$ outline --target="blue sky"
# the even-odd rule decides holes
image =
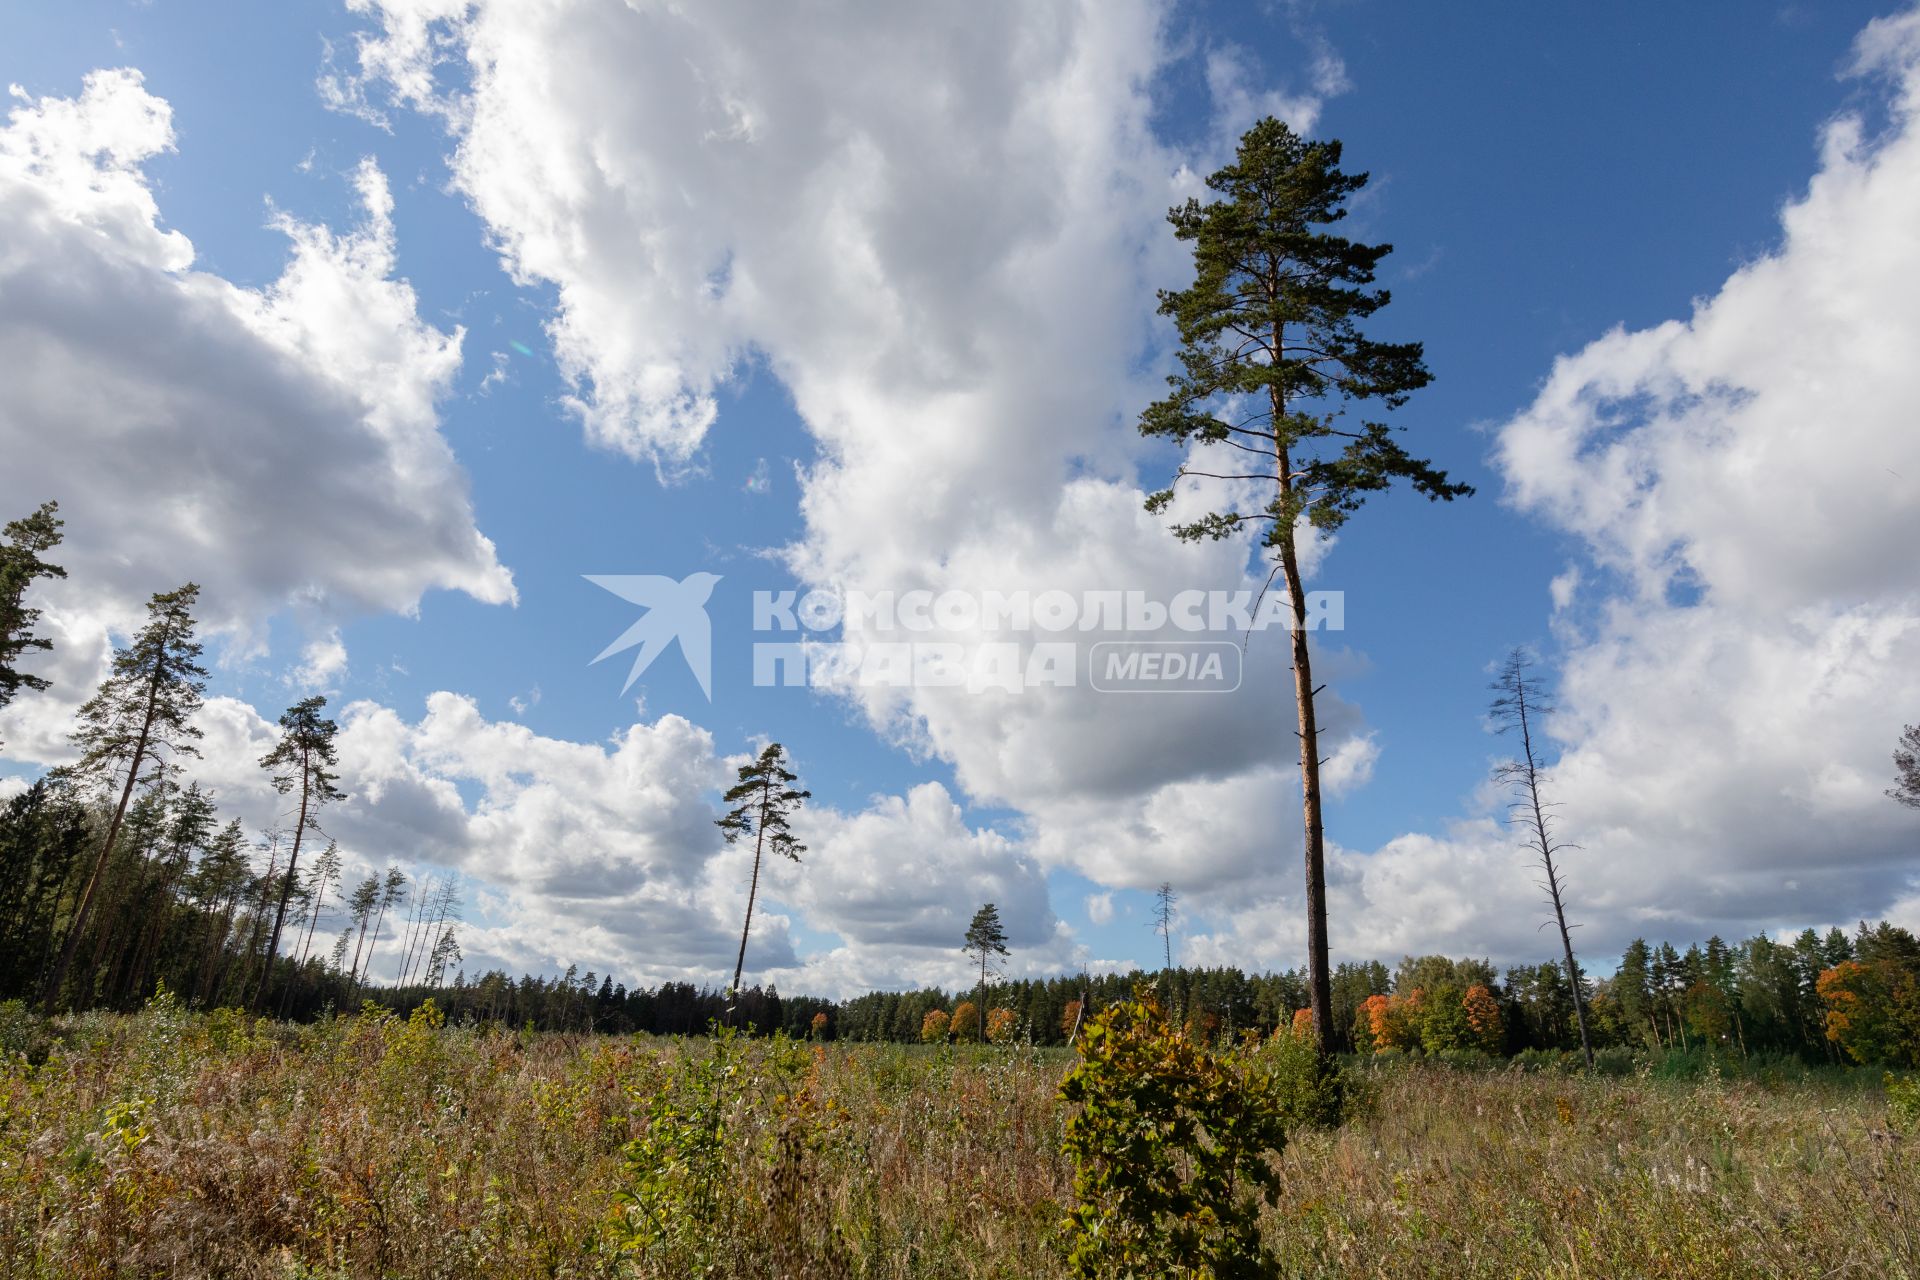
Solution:
[[[1137,93],[1086,97],[1087,117],[1144,108],[1150,133],[1128,173],[1216,165],[1242,99],[1284,103],[1374,177],[1348,229],[1397,246],[1382,276],[1396,296],[1377,333],[1423,340],[1436,381],[1400,414],[1414,444],[1480,493],[1444,508],[1396,493],[1346,527],[1313,584],[1345,591],[1347,624],[1330,667],[1373,752],[1363,778],[1332,798],[1329,835],[1358,860],[1407,839],[1474,844],[1474,858],[1434,857],[1425,875],[1465,882],[1518,856],[1486,834],[1485,770],[1499,747],[1482,729],[1488,664],[1517,642],[1586,672],[1557,749],[1594,751],[1591,786],[1630,795],[1631,779],[1607,770],[1608,680],[1633,679],[1605,635],[1622,608],[1643,606],[1645,569],[1606,525],[1524,500],[1502,441],[1537,408],[1549,371],[1609,333],[1683,320],[1743,266],[1782,251],[1781,211],[1822,168],[1821,128],[1855,111],[1869,134],[1900,131],[1886,77],[1844,75],[1879,4],[1549,7],[1519,12],[1354,2],[1279,6],[1176,5],[1113,37],[1151,36]],[[516,604],[426,584],[404,608],[255,603],[256,644],[230,646],[212,686],[270,719],[292,698],[288,673],[304,646],[335,627],[347,657],[319,682],[337,707],[364,701],[414,723],[439,690],[471,698],[482,718],[561,743],[606,744],[636,722],[622,658],[588,664],[635,612],[581,575],[714,571],[715,682],[710,703],[675,656],[654,665],[637,686],[643,723],[673,714],[708,732],[719,758],[771,737],[790,746],[818,800],[850,823],[931,780],[958,804],[965,830],[1004,839],[1049,905],[1026,942],[1037,966],[1151,960],[1142,861],[1072,855],[1072,814],[980,782],[989,748],[920,706],[928,737],[905,745],[853,697],[751,686],[749,592],[801,581],[777,549],[834,542],[832,527],[801,509],[825,429],[797,406],[795,384],[842,388],[859,362],[824,370],[776,308],[733,324],[723,374],[710,382],[717,418],[686,457],[595,446],[568,397],[610,400],[611,365],[557,349],[556,327],[587,282],[535,264],[526,237],[620,246],[645,240],[648,204],[612,231],[568,201],[515,192],[505,146],[449,164],[463,125],[396,90],[356,49],[380,34],[397,50],[413,6],[219,5],[159,1],[15,6],[0,70],[20,102],[78,98],[89,71],[129,66],[171,110],[171,147],[140,162],[163,226],[192,240],[195,271],[269,291],[289,260],[274,214],[343,232],[363,219],[353,175],[370,156],[392,189],[393,271],[415,290],[418,323],[465,338],[437,401],[436,424],[470,490],[471,521],[512,575]],[[1794,812],[1878,853],[1808,900],[1742,890],[1744,835],[1653,909],[1601,874],[1589,932],[1603,948],[1650,927],[1685,937],[1750,913],[1752,929],[1886,910],[1904,900],[1889,817],[1863,805],[1857,830],[1817,803]],[[1274,866],[1199,872],[1184,930],[1197,958],[1288,964],[1297,822],[1284,772],[1259,784]],[[376,846],[402,828],[369,818],[360,856],[459,866],[475,885],[481,954],[532,967],[556,964],[569,908],[492,870],[480,835],[458,854]],[[830,908],[775,889],[791,946],[785,984],[939,980],[937,927],[898,946],[857,945]],[[1179,263],[1168,232],[1116,215],[1111,235],[1155,258],[1111,292],[1146,341],[1098,357],[1150,372],[1167,353],[1149,289]],[[475,11],[439,31],[438,89],[513,116],[512,85],[475,86],[471,52],[484,34],[526,51],[552,31]],[[1529,932],[1406,893],[1405,918],[1449,921],[1403,944],[1520,953]],[[1135,446],[1124,394],[1076,429],[1112,442],[1086,472],[1156,483],[1172,458]],[[1686,862],[1701,837],[1595,795],[1592,807],[1639,859]],[[600,122],[584,91],[524,126],[645,148]],[[688,202],[750,270],[772,271],[734,209],[704,208],[690,179]],[[741,15],[720,9],[684,59],[719,84]],[[680,971],[616,929],[581,963]],[[937,45],[902,45],[902,69],[923,58],[957,78],[999,48],[988,33],[945,66]],[[1899,713],[1850,726],[1845,759],[1867,761],[1898,732]],[[507,802],[475,770],[446,774],[470,815]],[[1829,606],[1894,608],[1914,587],[1896,577]],[[154,564],[158,587],[163,546],[100,546],[98,555]],[[641,282],[630,305],[642,346],[660,309]],[[617,295],[621,258],[569,262]],[[1291,706],[1275,699],[1271,757],[1286,763]],[[619,118],[622,76],[582,69]],[[83,461],[43,435],[43,475]],[[726,915],[720,864],[704,851],[716,921]],[[1576,568],[1582,591],[1557,609],[1549,584]],[[1764,706],[1768,689],[1728,684],[1718,698]],[[325,102],[321,75],[352,81],[353,102]],[[1361,934],[1349,949],[1402,950],[1402,938]],[[1164,877],[1184,885],[1187,854],[1168,853]],[[977,190],[1020,191],[988,165]],[[945,864],[958,900],[971,898],[963,865]],[[18,753],[9,770],[24,776],[49,761]],[[673,130],[671,111],[634,126]],[[1854,555],[1843,529],[1826,555]],[[892,426],[912,448],[918,421]],[[775,184],[740,199],[782,200]],[[866,528],[883,545],[905,529]],[[6,426],[30,435],[25,409]]]

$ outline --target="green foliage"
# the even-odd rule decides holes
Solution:
[[[1182,539],[1224,538],[1246,525],[1265,529],[1266,546],[1291,545],[1295,521],[1303,516],[1322,529],[1336,529],[1370,496],[1400,478],[1432,499],[1446,500],[1473,492],[1402,448],[1384,422],[1341,423],[1344,405],[1372,400],[1394,409],[1430,380],[1420,343],[1383,343],[1365,337],[1358,326],[1390,301],[1388,291],[1370,287],[1390,245],[1362,245],[1325,229],[1346,217],[1345,203],[1369,178],[1340,171],[1341,143],[1307,140],[1271,116],[1258,122],[1242,137],[1233,162],[1206,179],[1214,201],[1191,200],[1168,215],[1178,237],[1193,244],[1195,279],[1187,289],[1161,293],[1160,311],[1174,320],[1181,338],[1181,372],[1168,378],[1170,393],[1141,414],[1140,431],[1218,455],[1232,478],[1259,481],[1273,496],[1258,508],[1217,511],[1174,527]],[[1148,510],[1164,510],[1172,501],[1172,487],[1150,496]]]
[[[1080,1108],[1068,1122],[1062,1150],[1074,1164],[1075,1202],[1065,1223],[1070,1267],[1080,1277],[1252,1277],[1276,1274],[1278,1261],[1260,1240],[1261,1205],[1275,1202],[1279,1183],[1269,1159],[1285,1146],[1289,1102],[1276,1075],[1247,1052],[1212,1053],[1177,1030],[1150,990],[1143,989],[1092,1018],[1082,1030],[1081,1061],[1061,1086],[1061,1099]]]
[[[1334,1128],[1364,1112],[1368,1099],[1362,1082],[1342,1069],[1336,1059],[1319,1053],[1313,1039],[1283,1030],[1271,1038],[1259,1052],[1259,1063],[1278,1102],[1285,1129]]]
[[[1462,991],[1449,983],[1444,983],[1425,992],[1418,1005],[1418,1022],[1421,1047],[1429,1054],[1470,1048],[1474,1045],[1475,1037],[1462,1001]]]
[[[16,1056],[36,1066],[46,1061],[53,1047],[54,1041],[48,1022],[30,1010],[23,1001],[16,999],[0,1003],[0,1057]]]
[[[1920,1135],[1920,1077],[1896,1077],[1889,1073],[1884,1077],[1887,1100],[1889,1126],[1897,1132],[1912,1136]]]
[[[724,1249],[735,1200],[728,1187],[729,1091],[741,1071],[741,1046],[731,1029],[719,1028],[704,1054],[673,1064],[654,1088],[633,1090],[633,1101],[644,1124],[643,1132],[623,1149],[625,1180],[619,1196],[624,1208],[617,1236],[622,1246],[654,1263],[682,1268],[681,1274],[699,1274],[716,1261]]]
[[[20,690],[43,690],[49,686],[45,678],[17,670],[17,660],[29,653],[50,651],[51,641],[32,633],[42,611],[27,604],[27,593],[39,578],[65,578],[65,570],[40,558],[40,553],[53,549],[61,540],[57,503],[47,501],[31,514],[0,527],[0,708],[4,708]]]

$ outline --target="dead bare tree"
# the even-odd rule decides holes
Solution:
[[[1491,706],[1491,716],[1498,733],[1518,732],[1520,756],[1497,767],[1493,777],[1509,786],[1516,799],[1509,805],[1509,819],[1526,833],[1525,846],[1535,854],[1543,878],[1538,882],[1547,896],[1560,935],[1583,1053],[1589,1071],[1594,1061],[1586,1014],[1583,982],[1572,945],[1565,907],[1565,882],[1555,855],[1578,846],[1558,840],[1554,833],[1554,804],[1542,798],[1543,774],[1532,738],[1535,719],[1552,711],[1539,679],[1529,674],[1534,662],[1524,649],[1516,646],[1508,655],[1492,687],[1498,694]]]
[[[1170,937],[1177,899],[1170,882],[1162,882],[1156,892],[1156,905],[1152,926],[1163,938],[1165,968],[1171,970],[1172,964]]]

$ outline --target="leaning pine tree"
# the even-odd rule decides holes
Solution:
[[[1149,511],[1167,510],[1182,479],[1226,481],[1224,506],[1176,524],[1172,531],[1183,540],[1228,538],[1246,529],[1259,533],[1288,600],[1303,803],[1310,1006],[1319,1050],[1330,1054],[1334,1036],[1328,955],[1319,744],[1299,540],[1339,528],[1369,496],[1402,479],[1433,500],[1449,500],[1472,491],[1404,450],[1384,422],[1346,422],[1347,408],[1364,401],[1395,409],[1430,380],[1420,343],[1380,343],[1361,335],[1358,325],[1388,303],[1388,291],[1371,287],[1377,265],[1392,246],[1358,244],[1323,229],[1345,218],[1344,202],[1368,180],[1340,171],[1341,144],[1309,141],[1269,117],[1243,135],[1234,161],[1207,179],[1214,201],[1190,200],[1168,214],[1178,238],[1192,243],[1196,277],[1190,287],[1160,294],[1160,311],[1173,319],[1181,340],[1181,371],[1169,378],[1170,393],[1142,413],[1140,431],[1176,442],[1188,452],[1171,485],[1147,498]]]
[[[1516,798],[1510,806],[1511,819],[1526,832],[1525,846],[1535,855],[1542,874],[1541,885],[1558,928],[1584,1056],[1590,1071],[1594,1062],[1586,1013],[1583,980],[1575,958],[1565,907],[1565,880],[1555,856],[1572,846],[1558,840],[1554,833],[1553,805],[1542,796],[1543,775],[1532,736],[1536,719],[1550,711],[1538,678],[1529,674],[1532,663],[1524,649],[1512,649],[1492,687],[1498,694],[1490,709],[1497,731],[1517,733],[1520,755],[1495,769],[1495,779],[1508,785]]]
[[[746,836],[754,839],[754,856],[745,920],[733,979],[728,991],[728,1017],[737,1003],[754,906],[764,856],[771,852],[797,863],[805,849],[791,834],[788,818],[810,798],[810,792],[793,788],[798,776],[787,768],[787,758],[780,744],[772,742],[755,759],[739,768],[735,785],[722,798],[732,808],[717,822],[730,846]]]
[[[108,678],[80,711],[72,740],[81,758],[60,772],[109,794],[118,783],[118,796],[42,996],[49,1014],[60,997],[137,787],[159,784],[177,771],[176,757],[199,755],[194,743],[202,733],[191,721],[200,706],[206,674],[198,661],[203,648],[194,636],[198,584],[188,583],[172,591],[154,594],[149,601],[147,622],[125,647],[115,652]]]

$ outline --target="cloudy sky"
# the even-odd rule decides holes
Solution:
[[[257,827],[280,808],[256,765],[286,704],[321,691],[341,718],[344,803],[324,821],[355,861],[465,879],[468,968],[594,969],[630,982],[723,980],[744,899],[747,854],[718,840],[718,795],[745,752],[780,740],[814,793],[803,865],[775,870],[748,973],[817,993],[964,979],[958,936],[979,902],[1000,903],[1020,973],[1150,963],[1149,891],[1177,886],[1181,959],[1269,968],[1301,962],[1298,800],[1284,636],[1253,632],[1237,694],[755,685],[754,592],[1257,589],[1268,569],[1246,544],[1179,545],[1140,504],[1180,460],[1133,430],[1170,362],[1153,298],[1189,270],[1164,220],[1263,113],[1346,143],[1348,167],[1372,172],[1347,229],[1392,244],[1380,337],[1424,340],[1436,380],[1399,415],[1410,443],[1480,491],[1450,506],[1383,498],[1310,556],[1310,587],[1343,593],[1345,629],[1315,635],[1327,704],[1335,958],[1432,951],[1543,959],[1539,898],[1486,776],[1505,745],[1485,731],[1488,668],[1514,643],[1537,650],[1561,708],[1548,726],[1582,943],[1600,968],[1636,933],[1680,941],[1885,916],[1920,924],[1920,823],[1883,796],[1899,728],[1920,712],[1920,12],[1870,4],[1478,12],[1392,3],[748,6],[605,0],[310,0],[280,5],[81,1],[11,7],[0,62],[0,514],[61,501],[69,578],[45,594],[53,688],[0,718],[0,789],[65,759],[65,724],[151,592],[199,580],[214,663],[202,780]],[[711,698],[675,651],[622,691],[631,659],[591,660],[640,613],[583,575],[715,575]],[[938,639],[982,638],[951,618]]]

